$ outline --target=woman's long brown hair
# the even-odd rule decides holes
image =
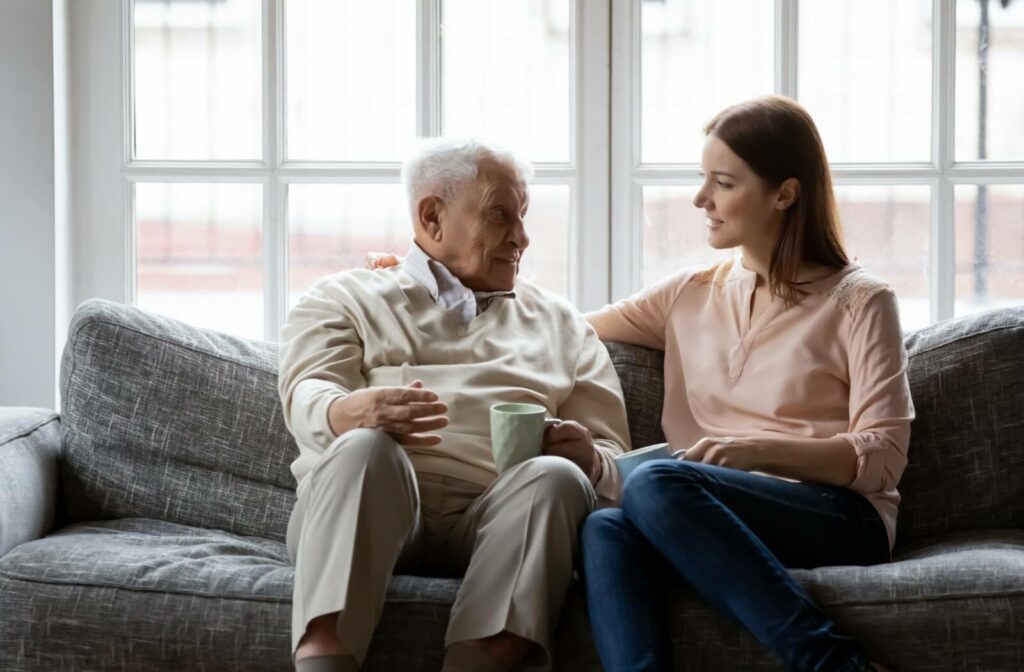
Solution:
[[[830,171],[818,131],[808,112],[795,101],[781,96],[768,96],[731,106],[716,115],[704,128],[705,134],[713,134],[722,141],[774,189],[787,179],[794,178],[800,183],[800,195],[787,210],[769,265],[769,284],[771,292],[791,305],[799,300],[797,277],[801,262],[815,263],[838,269],[847,265],[849,260],[843,244],[841,224],[833,193]]]

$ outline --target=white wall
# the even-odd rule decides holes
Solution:
[[[0,406],[55,406],[56,368],[55,202],[53,5],[49,2],[37,0],[3,0],[0,4]]]

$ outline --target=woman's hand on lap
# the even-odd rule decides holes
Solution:
[[[764,439],[732,437],[705,437],[689,448],[679,459],[694,462],[698,462],[747,471],[757,470],[763,462],[762,458],[765,448],[765,443]]]

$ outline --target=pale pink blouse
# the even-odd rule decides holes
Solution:
[[[665,351],[665,393],[661,427],[672,447],[688,447],[705,437],[786,435],[807,438],[842,438],[850,442],[858,457],[856,478],[849,488],[864,495],[881,515],[892,547],[900,496],[896,488],[906,465],[911,422],[914,414],[906,373],[907,363],[895,296],[887,285],[853,263],[821,281],[800,285],[805,293],[798,304],[788,307],[778,299],[751,323],[749,309],[757,275],[735,258],[712,266],[687,269],[600,311],[603,340],[633,343]]]

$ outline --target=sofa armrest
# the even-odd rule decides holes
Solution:
[[[0,407],[0,556],[22,543],[40,538],[49,532],[53,526],[56,509],[58,485],[58,461],[62,445],[59,414],[45,409]]]

